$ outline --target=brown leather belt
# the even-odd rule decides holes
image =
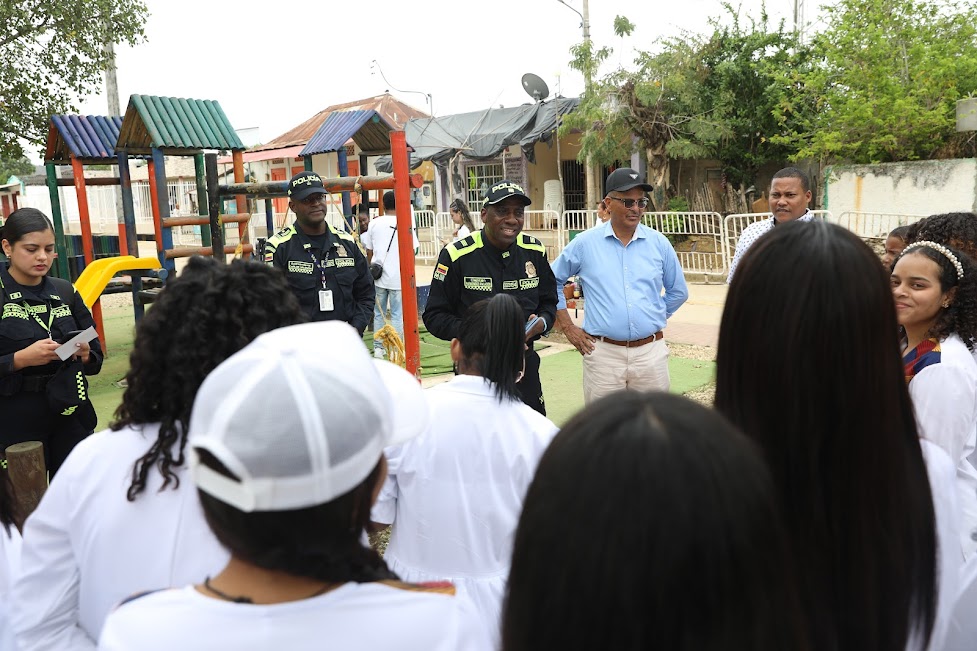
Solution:
[[[601,336],[589,335],[598,340],[612,345],[624,347],[638,347],[646,344],[651,343],[663,338],[663,331],[659,331],[645,338],[629,341],[621,341]]]

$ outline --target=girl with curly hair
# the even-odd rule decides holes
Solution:
[[[106,616],[115,604],[139,590],[189,583],[220,570],[228,556],[207,527],[193,485],[187,485],[186,434],[194,400],[202,381],[217,365],[264,332],[303,321],[300,308],[279,270],[256,262],[235,261],[228,266],[211,258],[193,257],[179,277],[171,280],[137,328],[124,395],[110,429],[94,434],[73,450],[24,528],[21,575],[15,583],[13,623],[23,649],[94,649]]]
[[[963,555],[968,558],[977,548],[977,472],[967,457],[974,451],[977,434],[977,365],[972,354],[977,338],[977,265],[960,251],[936,242],[923,240],[910,243],[892,268],[891,281],[898,322],[902,328],[904,372],[922,436],[940,445],[957,465],[957,482],[962,519],[960,533]]]

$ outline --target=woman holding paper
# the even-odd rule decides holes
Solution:
[[[97,337],[85,342],[87,335],[76,336],[94,326],[91,313],[69,281],[47,276],[56,255],[53,225],[44,214],[34,208],[23,208],[11,213],[0,232],[0,244],[8,262],[0,265],[0,420],[0,456],[5,456],[6,447],[19,442],[36,440],[43,443],[47,468],[53,475],[74,446],[92,432],[96,423],[96,414],[88,396],[86,375],[98,374],[104,357]],[[66,351],[61,345],[74,338],[76,342]]]

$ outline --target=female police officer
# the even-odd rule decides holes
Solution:
[[[63,363],[54,351],[75,332],[94,325],[91,314],[69,281],[46,276],[56,255],[53,226],[44,214],[34,208],[23,208],[11,213],[0,233],[0,243],[9,262],[6,270],[0,265],[0,416],[0,452],[15,443],[36,439],[44,444],[47,467],[53,474],[76,443],[91,433],[96,423],[96,416],[88,396],[84,375],[98,374],[103,356],[98,340],[76,345],[76,354]]]

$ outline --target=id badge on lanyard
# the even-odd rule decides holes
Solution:
[[[307,249],[314,264],[320,271],[321,287],[318,291],[319,312],[330,312],[335,309],[332,289],[328,289],[325,270],[327,262],[329,259],[328,247],[322,260],[317,259],[311,248]]]

